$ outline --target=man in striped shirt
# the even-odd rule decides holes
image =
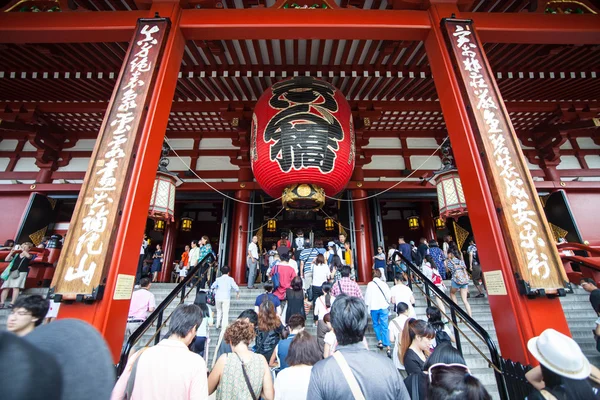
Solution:
[[[300,275],[303,280],[303,285],[304,289],[308,289],[312,284],[313,268],[312,266],[317,256],[325,253],[325,249],[323,248],[323,244],[321,240],[316,240],[314,248],[311,245],[309,239],[305,239],[304,245],[304,249],[300,253]]]

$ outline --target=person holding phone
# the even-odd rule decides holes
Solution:
[[[19,250],[12,249],[4,261],[11,262],[8,268],[10,268],[8,277],[3,284],[1,288],[0,299],[0,309],[5,308],[5,302],[8,296],[8,291],[12,288],[12,298],[11,302],[8,306],[8,308],[12,308],[19,295],[20,290],[24,289],[25,283],[29,269],[29,265],[35,258],[37,254],[31,254],[28,252],[35,246],[29,242],[25,242],[20,246],[21,250],[20,254],[15,253]]]

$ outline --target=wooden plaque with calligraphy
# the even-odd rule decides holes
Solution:
[[[161,56],[170,26],[170,21],[162,18],[139,20],[120,73],[117,85],[108,107],[71,221],[69,231],[51,285],[51,292],[66,300],[95,300],[100,298],[111,257],[125,195],[137,148],[139,132],[146,114],[146,106],[153,88]]]
[[[535,290],[542,289],[547,293],[554,293],[567,285],[567,279],[542,207],[509,116],[493,76],[492,71],[470,20],[444,19],[441,24],[462,92],[471,120],[471,125],[475,133],[495,205],[499,213],[499,218],[515,274],[526,294],[532,294]]]

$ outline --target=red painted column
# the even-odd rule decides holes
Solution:
[[[173,261],[176,257],[175,252],[176,239],[177,231],[177,221],[168,223],[165,229],[165,235],[163,243],[164,259],[163,265],[159,277],[159,282],[170,282],[171,274],[173,270]]]
[[[507,287],[507,295],[489,295],[490,306],[501,351],[503,357],[529,364],[535,363],[529,353],[526,346],[529,339],[540,334],[544,330],[551,327],[569,335],[569,331],[559,299],[538,298],[530,300],[518,293],[509,257],[482,163],[476,143],[475,133],[470,124],[467,111],[444,39],[440,26],[441,19],[455,14],[460,19],[460,13],[455,5],[445,4],[433,4],[429,10],[432,25],[432,29],[425,43],[427,53],[438,95],[451,141],[456,162],[462,181],[468,183],[463,186],[471,222],[478,246],[482,269],[486,271],[501,270]],[[478,21],[474,20],[475,28]]]
[[[231,275],[238,284],[242,284],[246,283],[246,258],[248,243],[247,244],[249,215],[249,205],[244,203],[236,202],[234,209],[234,213],[232,231],[232,237],[229,243],[231,243],[230,260]],[[250,198],[250,192],[246,190],[240,190],[235,193],[235,198],[239,200],[248,202]]]
[[[422,202],[420,206],[420,214],[421,226],[423,235],[428,241],[437,239],[435,224],[432,211],[432,206],[430,202]]]
[[[352,204],[354,208],[354,216],[356,243],[354,244],[356,251],[355,267],[358,275],[357,279],[359,282],[366,283],[370,281],[372,277],[373,253],[373,246],[371,232],[370,221],[367,200],[355,201]],[[353,199],[367,197],[367,191],[360,189],[358,190],[353,190]]]
[[[140,239],[143,235],[146,223],[147,213],[163,141],[167,126],[185,45],[185,40],[179,28],[181,12],[178,2],[163,2],[153,5],[151,13],[158,12],[161,17],[169,17],[172,23],[149,104],[146,116],[140,136],[137,154],[122,210],[122,222],[119,226],[111,264],[106,281],[105,291],[103,299],[90,305],[80,303],[63,304],[60,309],[59,318],[75,318],[88,321],[96,327],[104,337],[112,351],[113,359],[117,362],[121,351],[130,301],[113,299],[118,274],[135,275],[138,262]]]

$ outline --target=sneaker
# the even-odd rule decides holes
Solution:
[[[481,293],[477,295],[476,294],[475,298],[484,298],[485,296],[485,294]]]
[[[386,353],[387,357],[391,359],[392,359],[392,355],[391,350],[390,348],[387,348]]]
[[[380,350],[384,348],[382,343],[380,340],[377,345],[377,346]]]

